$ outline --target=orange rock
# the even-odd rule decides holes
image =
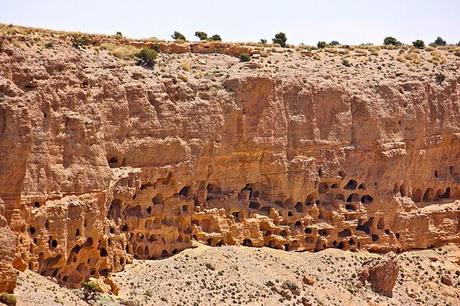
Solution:
[[[387,50],[366,60],[350,57],[351,67],[341,66],[342,54],[331,54],[327,61],[322,59],[323,53],[312,50],[313,58],[304,56],[297,49],[262,47],[261,57],[251,59],[251,67],[234,58],[243,52],[250,54],[252,48],[228,43],[158,43],[163,50],[153,70],[132,65],[92,46],[85,49],[74,49],[68,40],[53,37],[53,50],[41,48],[43,44],[27,33],[18,37],[7,33],[0,38],[0,196],[5,202],[5,218],[17,241],[14,265],[21,269],[28,268],[73,288],[90,277],[106,277],[113,271],[119,271],[135,259],[154,259],[172,255],[192,246],[194,241],[216,246],[225,245],[264,246],[291,251],[317,251],[329,248],[383,252],[428,248],[459,241],[460,197],[460,116],[456,109],[460,96],[457,61],[448,50],[438,50],[446,59],[444,64],[445,82],[437,83],[432,71],[437,68],[428,61],[421,63],[415,75],[406,64],[388,60],[398,55],[398,50]],[[10,272],[12,236],[3,226],[5,246],[1,266]],[[119,40],[139,47],[151,45],[152,41]],[[190,69],[178,69],[184,61],[190,62]],[[97,44],[113,39],[98,37]]]

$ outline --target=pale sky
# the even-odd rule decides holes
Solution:
[[[288,43],[298,43],[315,44],[320,40],[328,41],[337,40],[344,44],[374,43],[381,44],[384,38],[391,35],[406,43],[422,38],[427,44],[440,35],[449,43],[456,43],[460,41],[460,0],[320,0],[314,1],[302,0],[220,0],[169,0],[163,1],[141,0],[0,0],[0,23],[12,24],[62,30],[109,34],[121,31],[126,37],[141,38],[155,37],[169,40],[172,33],[176,30],[182,33],[190,40],[195,40],[194,32],[200,30],[211,34],[220,34],[224,41],[257,41],[261,38],[271,39],[276,32],[285,32],[288,38]]]

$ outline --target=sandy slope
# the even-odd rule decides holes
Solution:
[[[261,305],[454,305],[460,305],[460,246],[449,245],[438,249],[407,252],[397,256],[401,270],[391,299],[373,292],[368,285],[362,286],[357,279],[363,262],[382,256],[365,252],[350,252],[331,249],[315,253],[301,253],[280,251],[268,248],[252,248],[232,246],[214,247],[200,245],[196,248],[188,249],[175,256],[163,260],[143,261],[136,261],[122,272],[114,274],[114,279],[121,289],[119,296],[98,295],[88,303],[103,305]],[[32,272],[20,273],[17,293],[20,305],[84,305],[82,290],[72,290],[60,288],[49,280]],[[443,284],[440,280],[444,274],[454,282],[451,286]],[[304,276],[315,281],[310,286],[304,282]]]

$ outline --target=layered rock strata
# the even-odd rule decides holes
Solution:
[[[437,65],[427,60],[414,67],[395,60],[400,50],[382,50],[376,55],[347,51],[351,67],[342,65],[343,54],[318,51],[315,55],[290,49],[268,48],[248,63],[240,63],[237,58],[226,54],[162,53],[154,70],[135,66],[133,62],[121,60],[98,48],[76,49],[59,34],[34,36],[34,31],[26,34],[16,33],[3,35],[0,43],[0,197],[5,203],[5,217],[17,240],[14,266],[19,269],[31,269],[69,286],[77,286],[82,280],[122,270],[133,258],[152,259],[173,255],[191,246],[193,239],[214,246],[233,244],[258,247],[265,246],[292,251],[318,251],[326,248],[359,249],[381,252],[428,248],[460,240],[460,93],[459,58],[447,50],[440,50],[445,62]],[[45,42],[53,42],[53,48],[44,48]],[[427,51],[419,56],[429,58]]]

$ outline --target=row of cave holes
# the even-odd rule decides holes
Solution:
[[[451,199],[451,188],[447,187],[445,191],[440,189],[435,193],[433,188],[427,188],[425,192],[418,188],[413,191],[411,199],[415,202],[427,202],[436,201],[444,199]],[[396,183],[393,190],[393,194],[398,196],[404,197],[407,195],[406,191],[406,187],[402,183],[399,187]]]
[[[455,177],[458,175],[454,166],[449,166],[449,172],[450,176]],[[434,173],[435,178],[439,178],[439,175],[438,170],[435,170]]]
[[[57,248],[58,243],[57,240],[53,239],[52,240],[52,236],[49,236],[49,244],[50,248]],[[32,237],[34,237],[37,232],[37,230],[34,226],[30,226],[27,230]],[[44,222],[44,226],[45,230],[49,230],[49,226],[50,224],[49,220],[47,220]],[[80,230],[78,227],[75,232],[75,237],[79,237],[81,235]],[[38,242],[37,238],[33,238],[34,245],[35,244],[39,243]],[[86,229],[87,225],[87,221],[85,220],[84,220],[84,226]]]
[[[380,238],[377,234],[370,234],[370,227],[373,221],[373,216],[368,221],[362,222],[356,226],[356,230],[365,232],[368,235],[370,235],[373,242],[377,242]],[[344,229],[338,233],[338,238],[347,238],[353,235],[350,229]],[[329,236],[329,229],[318,229],[318,235],[324,237]],[[343,249],[345,245],[343,241],[337,243],[337,241],[333,241],[331,246]],[[251,239],[244,239],[242,243],[243,246],[253,246]],[[291,250],[296,241],[293,241],[292,244],[285,244],[283,248],[287,251]],[[314,237],[306,237],[304,241],[308,244],[314,243]],[[304,230],[305,234],[313,234],[313,229],[307,226]],[[380,219],[376,227],[381,230],[384,226],[382,218]],[[349,238],[347,242],[350,246],[355,244],[354,238]],[[278,234],[284,237],[288,236],[287,231],[283,230]],[[384,233],[391,236],[391,232],[389,229],[385,229]],[[268,236],[272,235],[272,231],[266,231],[264,235]],[[400,233],[395,233],[396,239],[400,239]],[[275,240],[270,240],[268,247],[275,247],[275,245],[269,244]],[[208,244],[211,244],[211,239],[208,239]],[[358,249],[360,246],[358,241],[358,243]],[[322,247],[325,248],[326,244]],[[215,245],[219,247],[219,244]]]
[[[433,189],[431,188],[427,188],[422,197],[422,192],[420,189],[416,189],[413,194],[412,198],[414,202],[425,202],[438,201],[442,199],[449,199],[451,196],[451,190],[448,186],[444,192],[440,189],[435,193]]]
[[[369,204],[373,202],[373,197],[369,195],[364,195],[360,197],[359,194],[353,193],[346,198],[341,194],[337,194],[335,198],[337,200],[347,202],[346,209],[354,211],[357,209],[355,203],[360,202],[364,204]],[[315,194],[310,194],[304,203],[298,201],[294,206],[294,208],[297,213],[303,213],[305,210],[305,206],[310,206],[314,204],[320,205],[321,201],[316,199]],[[258,210],[267,215],[270,213],[271,206],[265,206],[261,207],[261,204],[256,201],[251,200],[248,206],[249,209]],[[283,202],[277,199],[274,203],[278,206],[282,208],[290,207],[290,199]],[[288,217],[293,215],[292,211],[288,211]]]
[[[150,253],[149,248],[147,245],[143,246],[141,245],[137,245],[139,246],[135,247],[136,252],[134,252],[134,255],[135,259],[140,259],[144,257],[146,257],[150,258]],[[170,254],[169,250],[163,249],[160,256],[161,258],[165,258],[170,256],[178,254],[178,249],[173,249]],[[127,247],[126,251],[130,254],[128,251],[129,248]]]
[[[352,179],[347,182],[347,183],[343,188],[343,189],[348,190],[354,190],[358,189],[362,190],[366,190],[366,187],[364,183],[359,184],[359,187],[357,181],[353,179]],[[338,189],[339,185],[336,183],[334,183],[330,185],[324,182],[323,182],[318,185],[318,191],[321,195],[322,194],[326,193],[329,189]]]
[[[114,199],[111,203],[107,215],[108,219],[116,220],[122,217],[122,211],[121,213],[122,203],[120,199]],[[135,216],[139,217],[143,216],[142,209],[140,205],[135,205],[137,206],[130,207],[125,210],[125,216]],[[163,203],[161,195],[156,195],[152,200],[152,205],[163,205]],[[147,215],[152,215],[153,210],[153,206],[147,206],[146,211]],[[189,212],[189,208],[188,205],[182,205],[181,210],[185,213]]]

